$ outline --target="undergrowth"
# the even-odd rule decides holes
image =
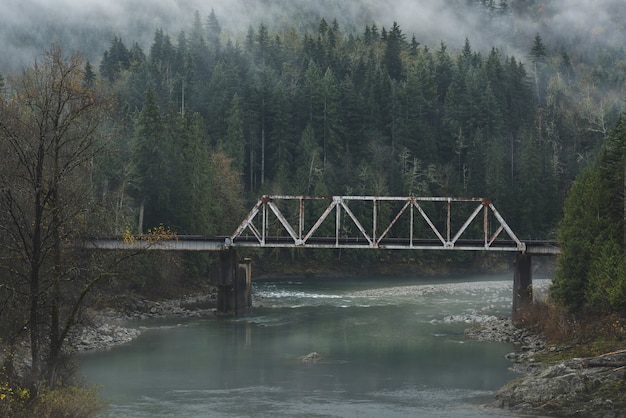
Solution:
[[[542,360],[555,361],[577,357],[592,357],[624,349],[626,348],[626,318],[614,314],[610,315],[583,314],[575,315],[570,313],[563,307],[553,303],[543,301],[534,303],[524,310],[517,325],[542,335],[553,349],[546,353],[540,354]]]

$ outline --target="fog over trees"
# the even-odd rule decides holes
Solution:
[[[74,1],[68,0],[4,0],[0,6],[0,42],[3,46],[3,53],[0,57],[0,72],[15,70],[29,64],[54,41],[67,49],[83,51],[89,60],[95,63],[115,35],[129,42],[138,42],[143,47],[147,47],[156,28],[165,28],[173,36],[185,27],[196,9],[206,16],[213,9],[219,18],[225,36],[242,42],[248,27],[263,22],[273,31],[281,31],[287,28],[313,29],[317,20],[324,18],[329,21],[336,19],[344,32],[360,31],[364,25],[374,23],[381,27],[396,21],[409,37],[415,35],[420,43],[432,46],[442,41],[458,47],[468,37],[476,49],[483,50],[495,46],[507,53],[525,53],[526,43],[538,32],[551,44],[574,42],[578,51],[593,52],[596,45],[622,48],[626,30],[623,17],[626,13],[626,4],[620,0],[526,0],[502,2],[498,0],[384,0],[337,1],[271,0],[257,1],[237,0],[189,1],[171,0],[152,1],[144,0],[113,0],[105,2],[93,0]],[[505,19],[493,17],[506,15]]]
[[[9,382],[29,386],[34,397],[40,385],[61,385],[72,371],[64,362],[68,337],[82,318],[84,302],[91,291],[170,295],[176,284],[205,283],[212,262],[208,255],[151,256],[133,261],[133,277],[101,283],[111,273],[69,245],[74,238],[87,235],[180,234],[229,235],[261,194],[468,196],[490,198],[521,239],[566,239],[572,260],[581,261],[592,237],[602,244],[591,263],[562,265],[555,295],[570,303],[569,308],[624,313],[626,230],[624,226],[624,116],[626,92],[626,4],[621,0],[518,0],[344,1],[262,0],[185,1],[5,0],[0,7],[0,145],[5,160],[0,172],[0,230],[0,297],[2,301],[2,342],[13,348],[31,347],[30,374],[9,369]],[[299,263],[348,264],[368,271],[380,264],[416,263],[404,253],[301,251],[274,250],[272,268]],[[481,254],[419,254],[420,260],[468,263]],[[433,215],[434,222],[446,222],[444,213]],[[260,267],[268,258],[254,252]],[[381,204],[379,217],[390,211]]]

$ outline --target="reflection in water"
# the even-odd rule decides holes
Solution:
[[[427,282],[423,280],[326,280],[255,283],[256,308],[246,317],[223,319],[194,319],[163,330],[158,323],[133,343],[104,352],[86,354],[81,357],[81,370],[91,382],[104,385],[103,395],[111,400],[111,415],[116,417],[297,416],[337,417],[355,416],[374,417],[428,416],[432,417],[507,416],[504,412],[484,409],[479,404],[490,401],[492,392],[514,376],[508,371],[509,363],[503,356],[514,349],[512,345],[463,340],[464,323],[441,321],[446,317],[509,315],[511,303],[511,279],[506,276],[483,278],[460,278]],[[303,364],[300,357],[312,352],[318,352],[323,358],[314,364]]]

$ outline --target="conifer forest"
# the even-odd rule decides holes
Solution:
[[[229,236],[261,195],[461,196],[489,198],[521,239],[558,239],[563,251],[554,282],[554,298],[573,311],[626,312],[626,258],[625,191],[626,6],[622,1],[456,0],[424,2],[267,0],[199,3],[197,9],[174,14],[164,2],[129,1],[109,26],[97,22],[106,13],[106,5],[93,5],[86,14],[64,18],[61,8],[11,0],[0,23],[0,39],[7,49],[0,57],[0,283],[2,344],[14,347],[24,342],[25,324],[29,324],[32,376],[23,383],[34,395],[41,380],[51,388],[63,380],[65,343],[81,317],[82,307],[113,293],[144,291],[162,296],[186,280],[207,279],[213,260],[209,255],[162,256],[77,255],[67,243],[84,236],[133,236],[141,233]],[[338,260],[357,260],[360,267],[407,262],[407,254],[271,250],[257,266],[277,270],[304,258],[328,265]],[[419,254],[423,258],[466,260],[481,254]],[[47,13],[56,19],[36,20]]]

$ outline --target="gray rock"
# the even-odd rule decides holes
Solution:
[[[534,364],[525,368],[523,376],[507,384],[496,393],[496,401],[493,406],[511,409],[525,414],[592,417],[626,417],[626,411],[618,409],[613,400],[596,396],[598,389],[618,384],[626,378],[626,372],[623,368],[607,367],[588,367],[591,361],[598,364],[599,358],[573,359],[567,361],[547,364]]]
[[[316,352],[312,352],[304,356],[299,357],[302,363],[309,364],[314,364],[321,360],[323,358]]]

